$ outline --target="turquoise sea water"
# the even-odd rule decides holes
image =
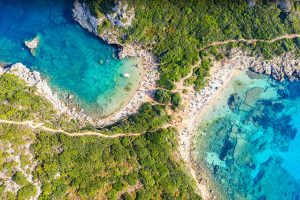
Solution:
[[[61,95],[70,93],[76,96],[76,103],[80,103],[84,108],[94,113],[103,114],[107,114],[120,106],[129,96],[130,92],[123,90],[127,88],[135,89],[137,81],[140,77],[140,71],[136,66],[137,60],[117,60],[117,48],[106,44],[97,37],[80,27],[72,18],[72,0],[0,0],[0,61],[7,63],[22,62],[31,69],[39,71],[49,79],[50,83],[54,88],[59,90]],[[24,41],[34,38],[36,36],[40,37],[40,44],[34,57],[30,52],[24,45]],[[125,72],[131,74],[131,79],[125,79],[120,75]]]
[[[287,81],[282,83],[276,81],[266,76],[242,72],[231,80],[227,87],[223,90],[220,96],[215,99],[213,105],[202,114],[201,121],[198,131],[198,136],[196,146],[198,154],[197,158],[199,163],[207,167],[213,178],[216,184],[227,199],[233,200],[237,199],[270,200],[296,200],[300,199],[300,82],[296,82],[292,83]]]

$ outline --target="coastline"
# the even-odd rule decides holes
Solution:
[[[71,109],[63,102],[61,100],[58,96],[58,94],[54,92],[53,91],[49,85],[47,80],[43,77],[42,77],[40,73],[36,71],[32,71],[26,67],[26,66],[21,63],[14,63],[16,64],[8,65],[0,65],[0,75],[7,73],[13,74],[17,76],[22,80],[25,81],[26,84],[31,87],[36,87],[37,94],[43,97],[50,102],[54,109],[57,110],[59,115],[64,113],[78,120],[82,123],[87,122],[91,123],[92,119],[81,111],[76,111],[76,109]]]
[[[281,81],[287,76],[292,81],[297,79],[296,76],[300,74],[299,68],[293,68],[293,64],[286,65],[290,70],[280,65],[284,62],[291,61],[285,57],[276,58],[270,62],[263,62],[263,58],[252,57],[241,52],[242,51],[233,52],[233,56],[221,62],[215,62],[210,74],[209,80],[207,85],[201,92],[191,93],[183,97],[186,108],[180,116],[187,116],[177,126],[179,132],[180,152],[190,171],[193,177],[199,180],[198,187],[203,198],[206,199],[216,199],[219,193],[211,179],[208,170],[197,163],[195,148],[195,142],[197,127],[198,123],[206,109],[213,104],[213,100],[219,96],[222,91],[226,87],[228,83],[236,74],[237,70],[243,70],[250,69],[255,72],[267,74]],[[24,69],[29,76],[24,79],[30,85],[31,77],[35,76],[39,81],[31,85],[36,85],[38,89],[42,89],[39,93],[51,102],[59,111],[64,112],[76,118],[83,117],[82,120],[91,122],[99,126],[104,126],[115,123],[119,120],[137,112],[141,105],[146,102],[153,101],[151,97],[156,87],[156,81],[159,78],[156,59],[154,55],[147,51],[142,49],[138,46],[132,45],[123,45],[118,42],[114,34],[110,32],[105,32],[99,36],[97,32],[97,23],[101,23],[101,19],[97,19],[91,16],[90,11],[83,10],[86,12],[82,19],[78,19],[80,24],[110,44],[114,44],[120,47],[119,58],[132,57],[141,58],[142,75],[137,88],[128,98],[128,100],[124,102],[120,108],[107,117],[97,120],[93,120],[83,114],[79,117],[77,111],[69,108],[58,99],[57,95],[52,92],[47,84],[46,80],[41,78],[38,72],[29,72],[27,68]],[[81,24],[89,24],[88,28]],[[274,65],[278,60],[280,64]],[[18,75],[22,78],[25,75]],[[87,9],[85,5],[83,9]],[[300,63],[299,59],[296,63]]]
[[[273,58],[272,60],[266,61],[260,57],[254,57],[246,53],[244,53],[239,49],[234,49],[230,56],[222,61],[214,61],[213,66],[210,72],[211,76],[209,77],[207,85],[199,92],[193,92],[183,96],[183,102],[185,106],[179,116],[185,116],[185,118],[173,125],[178,127],[180,148],[179,149],[182,156],[193,176],[197,182],[200,193],[203,198],[208,200],[213,199],[220,199],[221,193],[212,179],[210,172],[202,165],[198,162],[196,148],[195,149],[197,134],[197,128],[202,116],[209,107],[214,105],[213,100],[219,97],[222,92],[226,87],[232,78],[238,74],[238,72],[248,70],[258,73],[268,75],[280,81],[287,79],[291,81],[299,79],[300,64],[300,59],[293,59],[293,56],[289,53],[282,56]]]
[[[82,125],[89,123],[99,127],[110,125],[129,115],[137,113],[139,108],[143,103],[152,101],[153,91],[156,87],[156,82],[159,78],[157,60],[152,53],[140,48],[139,46],[127,45],[122,45],[117,41],[116,36],[109,32],[106,32],[99,36],[97,32],[97,27],[101,20],[93,17],[85,4],[75,0],[73,11],[74,20],[87,30],[108,43],[109,44],[119,46],[119,51],[118,55],[120,60],[128,57],[132,57],[138,59],[138,65],[141,75],[135,88],[129,92],[131,93],[126,98],[124,102],[109,115],[100,117],[98,116],[92,117],[83,110],[78,104],[71,101],[67,102],[60,98],[58,94],[51,88],[47,78],[42,76],[39,71],[32,71],[21,63],[5,64],[0,64],[0,75],[4,73],[10,73],[16,75],[20,78],[25,81],[28,86],[36,86],[38,94],[48,100],[58,112],[58,114],[66,114],[72,118],[76,119]]]
[[[152,99],[153,91],[156,87],[156,82],[159,78],[158,70],[157,65],[157,59],[152,53],[147,51],[136,45],[124,45],[119,42],[116,37],[119,33],[114,33],[106,30],[101,34],[99,36],[97,29],[98,25],[102,22],[104,18],[100,19],[93,16],[85,3],[81,3],[77,0],[75,0],[73,8],[73,14],[74,20],[78,23],[84,28],[93,33],[111,45],[117,45],[119,48],[118,58],[121,59],[128,57],[133,57],[140,60],[139,66],[140,65],[142,73],[140,82],[138,83],[139,85],[135,91],[131,91],[132,93],[128,98],[128,100],[123,103],[121,107],[108,116],[94,121],[97,126],[102,127],[112,124],[127,116],[138,112],[138,110],[143,103],[153,101]]]

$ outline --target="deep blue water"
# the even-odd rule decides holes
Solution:
[[[113,104],[121,104],[123,100],[127,98],[129,94],[123,90],[131,82],[121,77],[121,73],[128,72],[133,73],[133,77],[138,78],[139,72],[136,67],[131,66],[137,61],[129,60],[121,60],[116,59],[117,49],[105,43],[95,36],[82,28],[72,19],[72,7],[73,1],[69,0],[0,0],[0,61],[8,63],[21,62],[33,70],[37,70],[47,77],[53,87],[65,92],[71,93],[77,96],[77,102],[82,103],[83,107],[92,110],[96,108],[100,111],[104,108],[112,106],[110,102],[116,102]],[[24,45],[24,41],[33,38],[38,35],[40,39],[40,44],[35,56],[32,56],[30,52]]]
[[[252,74],[248,77],[246,73],[241,73],[230,82],[230,83],[214,106],[207,111],[202,120],[199,127],[199,135],[197,141],[198,161],[207,167],[218,186],[226,197],[231,200],[240,199],[271,200],[296,200],[300,199],[300,82],[278,82],[266,76]]]

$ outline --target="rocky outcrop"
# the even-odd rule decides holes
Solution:
[[[300,80],[300,59],[295,58],[291,53],[288,53],[284,55],[285,56],[275,58],[269,61],[262,61],[258,63],[254,63],[250,66],[250,70],[254,71],[255,72],[272,76],[275,79],[280,81],[284,81],[286,79],[290,80],[288,81],[293,81]]]
[[[74,3],[73,14],[74,20],[78,22],[81,26],[91,32],[100,37],[109,44],[119,45],[119,51],[118,55],[120,59],[122,59],[126,57],[138,57],[138,55],[135,49],[137,49],[131,45],[124,45],[120,43],[118,39],[118,35],[121,35],[116,31],[118,30],[104,30],[99,36],[98,30],[97,30],[99,25],[101,24],[104,19],[98,19],[92,15],[89,9],[85,3],[81,3],[77,0]],[[124,5],[120,0],[120,3],[117,2],[115,7],[113,8],[114,14],[107,15],[107,17],[113,24],[118,26],[122,22],[112,22],[116,19],[121,19],[119,15],[124,16],[130,15],[127,13],[128,6],[126,3]],[[126,25],[127,26],[131,25],[131,21],[134,16],[132,13],[130,19]],[[129,13],[134,11],[133,10],[129,12]],[[128,14],[123,14],[126,13]]]
[[[290,12],[292,4],[291,4],[290,0],[279,0],[277,4],[278,8],[283,12],[286,13]]]
[[[25,45],[30,51],[33,56],[35,55],[35,51],[38,47],[39,43],[39,37],[37,36],[35,37],[31,40],[25,41],[24,43]]]
[[[129,7],[126,1],[123,1],[119,0],[117,1],[116,2],[115,7],[112,8],[113,12],[108,14],[107,13],[107,17],[113,25],[121,27],[127,27],[131,26],[133,20],[135,15],[134,13],[134,9]]]
[[[94,34],[98,35],[98,26],[101,22],[101,19],[99,19],[93,16],[90,11],[88,7],[84,2],[82,3],[81,3],[77,0],[74,3],[73,11],[72,9],[74,19],[83,27],[87,29],[89,32],[93,32]]]
[[[250,7],[254,7],[256,5],[256,1],[254,0],[247,0],[248,6]]]
[[[91,119],[83,113],[81,112],[77,112],[77,111],[73,109],[69,109],[59,98],[57,94],[52,91],[48,84],[47,80],[43,78],[39,72],[35,71],[31,71],[25,66],[21,63],[18,63],[5,67],[0,68],[0,75],[7,73],[13,74],[17,76],[21,79],[25,81],[28,86],[32,87],[36,87],[37,91],[37,93],[49,101],[58,112],[59,113],[65,113],[76,119],[80,121],[87,121],[91,122]]]
[[[274,5],[276,2],[277,7],[283,12],[286,13],[290,12],[292,5],[290,0],[276,0],[278,1],[274,1]],[[258,1],[259,2],[258,0],[247,0],[248,6],[251,7],[255,7]]]

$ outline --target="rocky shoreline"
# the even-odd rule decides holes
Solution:
[[[59,115],[65,113],[81,122],[92,122],[91,118],[86,115],[82,112],[78,112],[75,108],[71,109],[60,100],[57,93],[54,93],[51,89],[46,79],[42,77],[40,73],[36,71],[30,71],[26,66],[21,63],[15,63],[17,64],[7,65],[3,65],[0,69],[0,75],[7,73],[13,74],[19,77],[20,79],[25,81],[28,86],[37,88],[36,89],[38,94],[46,99],[53,105],[54,109],[58,111]]]
[[[265,61],[260,58],[257,60],[253,60],[250,64],[249,69],[254,72],[262,74],[268,75],[279,81],[283,81],[287,79],[292,82],[293,81],[298,81],[300,78],[300,59],[297,59],[296,56],[291,53],[287,53],[280,57],[276,57],[269,61]]]
[[[287,79],[290,81],[300,80],[300,59],[298,59],[291,53],[287,53],[282,56],[276,57],[270,60],[265,60],[261,57],[258,56],[254,57],[238,49],[234,49],[231,53],[229,57],[220,62],[216,61],[213,64],[210,74],[211,74],[207,86],[199,92],[194,93],[190,93],[183,97],[184,100],[187,104],[182,112],[181,116],[186,116],[178,127],[179,133],[180,151],[183,158],[191,169],[192,172],[198,180],[201,195],[206,199],[217,199],[219,193],[207,174],[207,170],[197,163],[197,152],[195,152],[195,143],[197,135],[197,126],[201,117],[201,113],[208,107],[230,80],[233,75],[235,70],[250,70],[254,72],[268,75],[279,81]]]

